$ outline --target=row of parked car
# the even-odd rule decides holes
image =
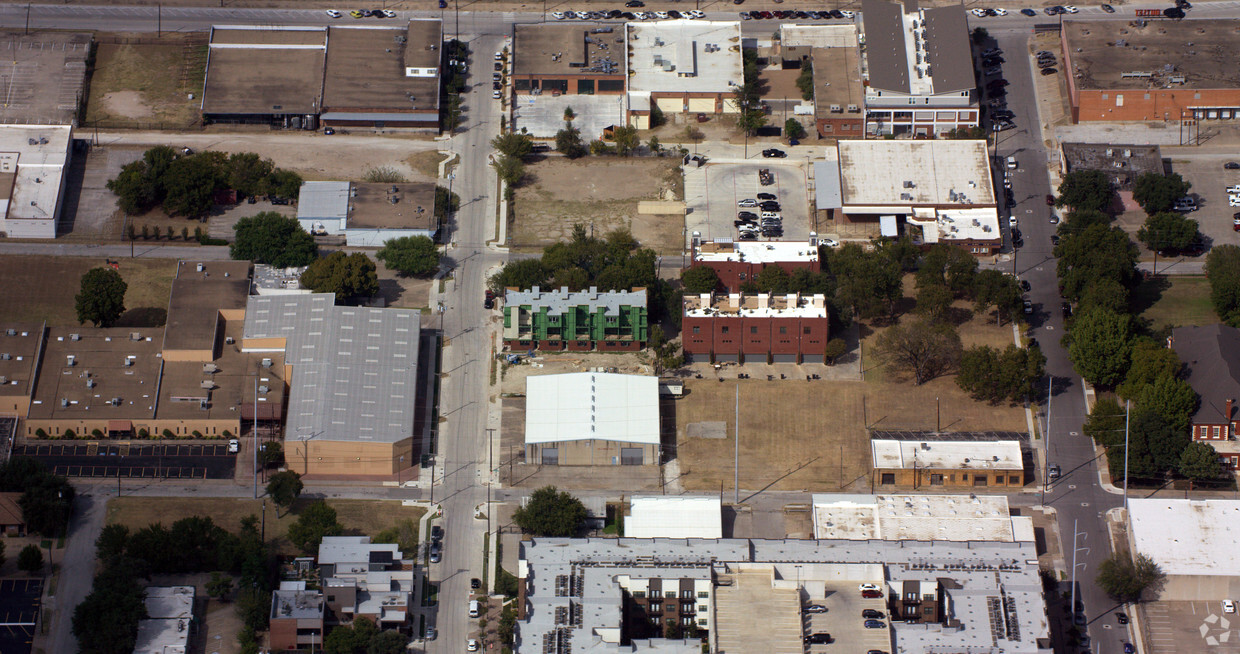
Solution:
[[[886,629],[888,625],[884,621],[884,613],[875,609],[868,608],[861,611],[863,626],[868,629]],[[819,631],[812,631],[803,636],[804,645],[829,644],[836,642],[830,633]],[[860,583],[859,590],[863,598],[870,599],[883,599],[883,593],[879,584],[867,583]],[[804,614],[818,614],[827,613],[828,609],[825,605],[813,603],[804,606],[802,610]],[[884,650],[874,649],[869,649],[866,654],[888,654]]]
[[[853,11],[839,9],[827,11],[810,11],[790,10],[768,11],[750,11],[740,12],[739,15],[742,20],[767,19],[820,20],[839,20],[843,19],[851,20],[856,16]]]
[[[623,11],[619,10],[597,11],[571,11],[552,12],[551,16],[556,20],[603,20],[608,19],[641,20],[692,19],[701,19],[706,17],[705,12],[698,10],[691,10],[679,11],[675,10],[663,11]],[[645,6],[641,3],[634,5],[631,1],[625,6]]]
[[[781,207],[775,194],[763,192],[758,194],[757,198],[748,198],[737,201],[737,206],[742,209],[758,209],[759,213],[744,210],[738,211],[737,219],[734,223],[740,240],[756,240],[759,235],[768,238],[777,238],[783,235]]]

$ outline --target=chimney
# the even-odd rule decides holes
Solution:
[[[1170,336],[1168,336],[1166,340],[1167,342],[1167,346],[1168,350],[1173,348],[1174,337]]]
[[[821,294],[814,294],[812,297],[812,306],[815,308],[825,308],[825,295]]]
[[[1225,418],[1227,422],[1231,422],[1233,414],[1232,412],[1234,401],[1235,400],[1231,398],[1227,398],[1226,403]]]
[[[712,298],[711,293],[702,293],[698,296],[700,297],[701,308],[706,309],[711,307]]]
[[[758,308],[765,309],[769,308],[770,293],[759,293],[757,296]]]
[[[734,310],[739,310],[741,306],[741,295],[738,293],[729,293],[729,301],[730,307]]]

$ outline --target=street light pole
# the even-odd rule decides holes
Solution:
[[[1128,479],[1129,447],[1129,436],[1130,400],[1127,400],[1125,410],[1125,453],[1124,476],[1123,499],[1123,504],[1126,511],[1127,509]]]

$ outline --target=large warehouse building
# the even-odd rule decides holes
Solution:
[[[1094,21],[1064,21],[1061,32],[1061,44],[1065,68],[1073,74],[1066,76],[1073,121],[1161,121],[1178,123],[1181,119],[1228,120],[1240,118],[1240,73],[1235,64],[1235,46],[1240,20],[1212,19],[1208,20]]]
[[[442,26],[439,20],[418,19],[402,27],[372,26],[325,27],[295,26],[216,26],[211,29],[206,76],[201,106],[204,122],[221,122],[271,124],[289,128],[316,129],[318,125],[430,128],[438,128]]]
[[[1240,500],[1196,500],[1161,498],[1129,499],[1129,545],[1137,553],[1144,554],[1158,564],[1167,578],[1158,598],[1164,601],[1218,600],[1240,596],[1240,565],[1230,552],[1240,535]]]
[[[327,292],[302,295],[251,296],[246,310],[243,352],[284,354],[289,393],[284,435],[287,466],[303,475],[360,478],[390,478],[416,461],[422,447],[414,428],[423,422],[418,420],[420,312],[413,310],[335,306],[335,296]]]

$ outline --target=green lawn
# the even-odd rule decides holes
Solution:
[[[1167,326],[1185,326],[1214,324],[1219,322],[1210,300],[1210,286],[1205,276],[1173,276],[1143,281],[1132,293],[1133,309],[1150,322],[1155,330]]]

